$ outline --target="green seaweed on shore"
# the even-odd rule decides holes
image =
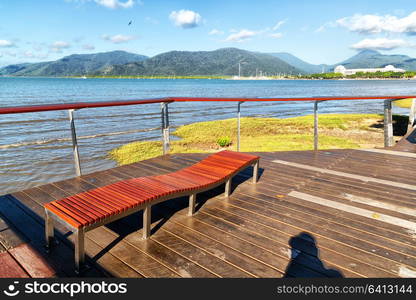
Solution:
[[[313,115],[282,119],[274,118],[241,118],[241,151],[248,152],[275,151],[306,150],[313,150]],[[383,116],[375,114],[321,114],[319,118],[319,149],[335,149],[383,146],[383,134],[380,126]],[[224,149],[217,144],[218,139],[225,136],[230,137],[232,144],[225,149],[236,150],[236,139],[237,123],[236,118],[194,123],[178,127],[173,134],[181,139],[171,141],[170,148],[170,153],[207,153],[214,152]],[[114,149],[109,153],[109,157],[114,160],[120,165],[128,164],[162,155],[162,143],[158,141],[140,141],[127,144]]]

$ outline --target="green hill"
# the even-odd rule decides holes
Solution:
[[[107,67],[116,64],[123,64],[132,62],[141,61],[147,58],[146,56],[130,53],[123,51],[111,51],[113,52],[108,52],[92,54],[75,54],[67,56],[55,61],[27,64],[11,65],[0,69],[0,75],[27,76],[75,76],[88,74],[96,71],[104,67]]]
[[[346,60],[336,65],[342,65],[348,69],[359,68],[373,68],[384,67],[388,65],[393,65],[398,68],[402,68],[406,70],[416,70],[416,59],[410,57],[405,55],[388,55],[382,54],[377,51],[371,50],[364,50]]]
[[[256,69],[266,75],[274,75],[278,73],[296,74],[304,72],[277,58],[267,54],[257,53],[252,52],[235,48],[224,48],[213,51],[197,51],[193,52],[187,51],[173,51],[157,55],[144,61],[105,67],[99,71],[94,73],[94,75],[126,75],[161,76],[181,76],[204,75],[238,75],[238,65],[241,61],[241,76],[254,76],[256,73]]]

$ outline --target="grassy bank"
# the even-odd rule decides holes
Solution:
[[[254,151],[277,151],[300,150],[311,150],[313,146],[313,115],[283,119],[271,118],[241,118],[241,151],[247,152]],[[383,146],[382,116],[375,114],[326,114],[319,117],[319,149],[352,148]],[[220,137],[228,137],[232,142],[226,149],[236,150],[236,133],[237,127],[236,118],[216,121],[200,122],[179,127],[173,134],[181,139],[171,141],[171,153],[214,152],[223,149],[217,142]],[[158,141],[148,141],[146,142],[135,142],[124,145],[111,151],[109,156],[121,165],[131,163],[158,156],[162,154],[162,144]]]
[[[407,98],[409,99],[404,99],[396,101],[393,102],[394,105],[402,108],[410,108],[412,104],[413,99],[411,98]]]

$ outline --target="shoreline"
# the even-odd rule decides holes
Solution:
[[[251,117],[241,118],[241,152],[263,152],[305,150],[313,150],[313,115],[281,119],[275,118],[267,118]],[[319,149],[351,149],[383,147],[384,143],[383,129],[378,125],[382,124],[383,116],[376,114],[320,114],[319,119]],[[176,138],[171,140],[170,147],[170,153],[211,153],[225,149],[236,150],[236,131],[237,127],[235,118],[220,120],[199,122],[181,126],[171,133]],[[132,163],[162,155],[162,141],[137,141],[122,145],[110,151],[108,157],[121,165]],[[394,122],[407,125],[407,117],[394,114]],[[230,141],[228,146],[220,145],[219,140],[224,138]]]
[[[92,79],[127,79],[150,80],[218,80],[241,81],[280,81],[284,80],[299,81],[409,81],[416,80],[416,78],[334,78],[332,79],[318,78],[257,78],[243,77],[239,78],[235,78],[223,76],[224,77],[216,76],[209,77],[207,76],[178,76],[174,78],[167,76],[156,76],[152,77],[142,76],[117,76],[119,77],[111,76],[88,76],[84,77],[80,76],[6,76],[2,75],[0,78],[5,78],[44,79],[77,79],[81,80]]]

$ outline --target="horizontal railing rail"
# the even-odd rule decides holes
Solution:
[[[149,99],[127,100],[104,101],[90,102],[60,103],[25,106],[20,106],[0,107],[0,114],[15,114],[62,110],[91,108],[136,105],[178,102],[256,102],[254,101],[262,102],[273,101],[277,102],[284,101],[325,101],[334,100],[338,101],[347,100],[397,100],[409,98],[416,98],[416,95],[394,95],[392,96],[328,96],[310,97],[266,98],[250,98],[236,97],[232,98],[222,97],[169,97]]]
[[[314,120],[314,150],[318,150],[319,139],[318,124],[318,103],[326,101],[368,100],[384,100],[384,146],[388,147],[393,145],[392,101],[411,98],[413,100],[409,116],[409,128],[413,125],[414,115],[416,112],[416,95],[387,95],[382,96],[334,96],[302,97],[260,98],[238,97],[231,98],[223,97],[166,97],[149,99],[127,100],[88,102],[62,103],[46,104],[26,106],[20,106],[0,107],[0,115],[5,114],[12,114],[31,113],[53,111],[68,110],[76,175],[78,176],[82,175],[75,124],[74,111],[82,109],[137,105],[154,104],[161,103],[161,128],[163,154],[168,154],[170,145],[170,126],[168,104],[176,102],[237,102],[237,151],[240,151],[241,113],[241,105],[245,102],[287,102],[308,101],[313,102]]]

